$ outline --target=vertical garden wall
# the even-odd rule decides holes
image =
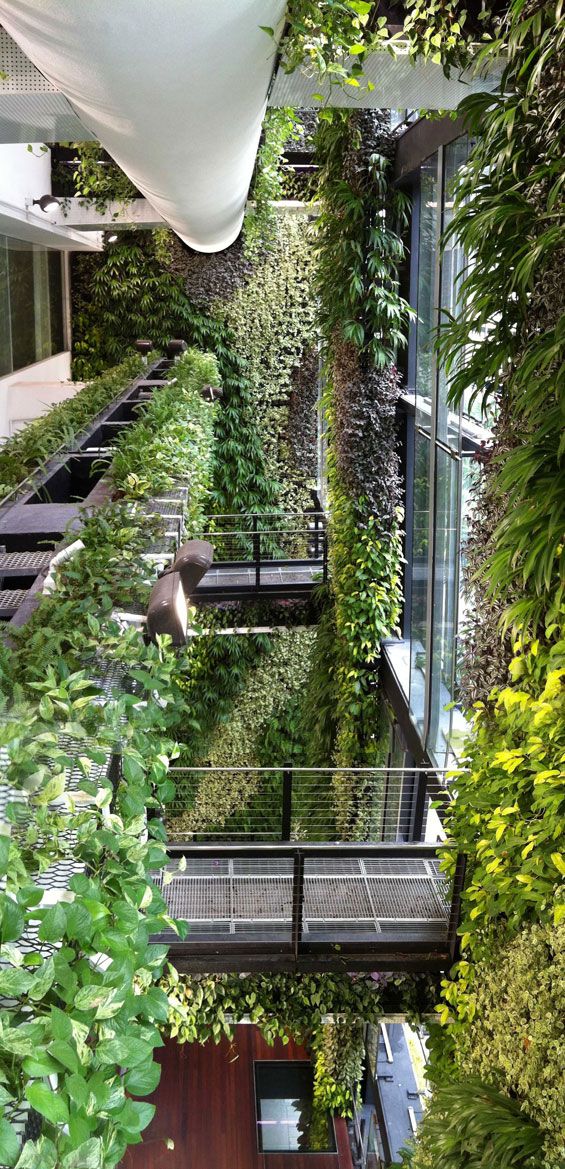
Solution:
[[[328,611],[323,619],[313,684],[321,700],[317,743],[331,746],[336,762],[343,764],[382,763],[388,734],[377,681],[381,639],[393,633],[400,613],[401,522],[399,469],[396,451],[395,406],[400,387],[395,361],[397,347],[403,344],[409,310],[399,294],[397,272],[404,251],[399,231],[405,223],[406,208],[402,197],[392,187],[391,168],[394,146],[389,114],[366,110],[352,113],[328,109],[320,116],[315,155],[321,167],[319,189],[320,215],[316,227],[316,284],[319,293],[325,376],[324,408],[327,422],[330,547],[332,577]],[[343,832],[354,832],[355,806],[363,794],[344,790],[339,794]]]
[[[563,365],[565,341],[562,269],[565,228],[563,205],[563,25],[557,5],[515,3],[498,29],[498,47],[509,54],[501,95],[469,97],[462,108],[475,143],[457,184],[455,216],[449,230],[473,258],[462,285],[462,313],[444,329],[439,348],[450,374],[453,403],[472,395],[494,411],[493,444],[488,450],[471,531],[468,580],[473,616],[466,652],[465,692],[473,721],[464,771],[454,780],[457,796],[447,820],[447,830],[468,858],[468,881],[463,901],[462,958],[444,984],[430,1070],[435,1086],[434,1099],[411,1165],[447,1169],[496,1163],[557,1169],[565,1158],[562,1086],[565,1003],[563,943],[565,856],[565,795],[563,771],[565,732],[564,544],[565,510],[563,424],[565,400]],[[499,686],[491,691],[493,661]]]

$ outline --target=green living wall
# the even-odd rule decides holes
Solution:
[[[395,447],[395,405],[400,386],[394,360],[398,345],[402,345],[409,309],[398,293],[398,266],[405,252],[398,232],[405,220],[405,203],[391,186],[391,161],[395,147],[388,114],[378,111],[324,110],[316,137],[316,158],[321,168],[319,187],[320,216],[316,228],[316,285],[319,293],[325,376],[324,408],[327,422],[331,579],[327,611],[322,621],[311,685],[319,703],[315,737],[311,745],[312,761],[328,762],[328,749],[336,763],[346,766],[383,763],[388,741],[387,721],[378,687],[378,663],[381,639],[393,633],[400,614],[401,515],[399,470]],[[363,796],[343,778],[336,793],[339,823],[345,838],[356,833],[356,809]]]
[[[224,396],[217,420],[218,446],[213,507],[218,512],[285,510],[299,511],[311,505],[311,491],[317,481],[317,427],[318,355],[311,233],[308,217],[272,212],[260,190],[267,165],[277,173],[268,153],[258,168],[255,188],[258,192],[257,214],[250,217],[250,243],[245,231],[236,243],[217,256],[193,252],[166,230],[125,232],[99,256],[78,255],[73,258],[73,353],[75,376],[88,377],[123,357],[137,337],[148,337],[160,347],[173,335],[216,353]],[[272,118],[266,132],[264,152],[274,136],[275,159],[280,148],[281,128]],[[287,134],[289,121],[285,113],[282,125]]]
[[[474,260],[464,277],[460,318],[446,325],[438,346],[451,378],[452,402],[472,393],[494,411],[493,443],[487,451],[468,552],[471,632],[465,649],[465,696],[473,724],[461,770],[452,781],[457,795],[445,823],[452,840],[468,857],[468,880],[462,903],[462,958],[444,981],[430,1068],[435,1094],[411,1163],[419,1169],[455,1169],[496,1164],[556,1169],[565,1163],[563,1075],[564,1018],[563,925],[565,918],[565,699],[564,546],[565,514],[563,422],[565,403],[563,253],[565,243],[563,135],[563,51],[565,34],[560,7],[550,2],[525,5],[516,0],[499,26],[495,46],[508,56],[501,94],[469,97],[461,109],[475,143],[457,185],[455,213],[451,228]],[[497,684],[492,691],[491,661],[504,638],[503,652],[496,654]]]

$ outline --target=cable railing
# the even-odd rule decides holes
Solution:
[[[190,842],[223,841],[285,841],[330,842],[349,840],[401,842],[424,839],[430,823],[430,790],[436,795],[442,784],[436,770],[417,768],[212,767],[172,767],[169,773],[175,784],[175,795],[167,810],[167,828],[171,839]]]
[[[255,589],[283,584],[287,581],[312,585],[318,581],[326,581],[328,572],[327,549],[327,534],[324,513],[317,511],[302,513],[228,514],[204,517],[203,523],[190,535],[211,542],[214,550],[214,562],[201,587],[206,588],[240,584]]]

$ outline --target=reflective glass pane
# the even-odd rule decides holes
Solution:
[[[410,661],[410,711],[418,730],[423,731],[424,721],[426,661],[428,643],[427,602],[429,571],[430,511],[430,441],[423,435],[416,432],[414,470],[413,526],[412,584]]]
[[[437,324],[436,287],[436,270],[438,223],[438,168],[437,155],[424,164],[421,171],[418,270],[418,317],[416,337],[416,380],[417,406],[416,423],[429,433],[431,425],[431,413],[436,367],[434,345]]]
[[[50,250],[48,254],[49,309],[50,315],[50,351],[52,355],[61,352],[65,349],[63,318],[62,269],[62,257],[60,253]]]
[[[427,743],[428,749],[438,763],[444,755],[449,739],[451,724],[451,713],[444,707],[453,700],[454,684],[458,597],[459,526],[458,522],[460,462],[440,448],[436,448],[435,553],[433,569],[434,589],[431,640],[431,688],[429,726]]]
[[[11,334],[10,325],[10,303],[9,284],[7,238],[0,235],[0,376],[11,372],[12,366]]]
[[[34,262],[32,246],[16,240],[8,239],[8,260],[13,369],[18,369],[35,362],[36,355],[34,283]]]
[[[460,289],[464,274],[465,254],[457,239],[450,238],[443,250],[441,265],[441,289],[440,300],[443,320],[458,316],[461,304]],[[437,425],[437,437],[455,450],[460,450],[460,406],[455,410],[448,406],[447,397],[449,385],[444,369],[440,366],[438,380]],[[468,152],[468,138],[464,136],[446,146],[444,152],[443,230],[448,227],[453,217],[453,190],[456,174],[466,160]]]
[[[48,252],[42,248],[36,248],[33,253],[34,273],[35,342],[35,361],[46,359],[52,355],[49,304],[49,289]]]
[[[328,1111],[315,1113],[313,1097],[313,1070],[311,1065],[302,1061],[256,1061],[255,1066],[258,1147],[261,1152],[332,1152],[336,1150],[333,1125]]]

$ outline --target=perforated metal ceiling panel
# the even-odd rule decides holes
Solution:
[[[4,29],[0,27],[0,143],[27,143],[31,141],[62,141],[91,139],[95,136],[84,126],[65,97],[47,80]]]
[[[312,96],[316,93],[322,94],[332,106],[360,108],[421,109],[454,109],[462,99],[470,93],[484,90],[493,91],[499,86],[503,65],[491,68],[487,76],[474,76],[468,71],[463,74],[453,73],[450,78],[445,77],[441,66],[423,61],[412,64],[406,55],[391,56],[387,51],[374,53],[367,61],[364,70],[366,79],[372,81],[375,87],[371,93],[362,88],[330,86],[301,69],[287,75],[279,66],[269,98],[269,106],[290,106],[296,108],[320,107],[321,103]]]

